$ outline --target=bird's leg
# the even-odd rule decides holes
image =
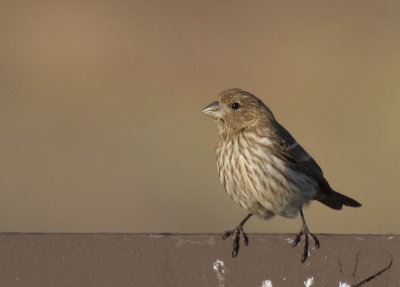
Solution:
[[[303,234],[305,237],[304,252],[301,261],[303,264],[307,258],[309,254],[308,244],[309,246],[308,240],[310,236],[313,240],[316,248],[319,248],[320,244],[319,245],[319,241],[316,236],[309,232],[302,210],[300,207],[300,211],[302,222],[301,230],[300,231],[296,236],[293,242],[292,247],[294,247],[298,245]]]
[[[224,240],[233,234],[234,236],[232,252],[232,257],[236,257],[238,253],[240,246],[240,239],[241,237],[243,241],[246,246],[247,246],[249,241],[247,236],[243,229],[243,227],[246,222],[253,214],[249,213],[239,224],[235,229],[227,231],[223,234],[223,240]]]

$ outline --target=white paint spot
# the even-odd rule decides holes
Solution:
[[[143,235],[151,238],[162,238],[166,236],[162,234],[156,234],[150,233],[146,235]]]
[[[260,287],[273,287],[272,281],[268,280],[266,280],[262,282],[262,286]]]
[[[223,261],[221,260],[216,260],[213,264],[213,268],[216,273],[219,285],[219,287],[224,287],[225,275],[225,265]]]
[[[305,281],[304,282],[304,286],[306,287],[310,287],[313,283],[314,279],[315,278],[311,277],[309,278]]]
[[[294,240],[290,238],[287,238],[286,240],[289,244],[293,244]]]
[[[345,282],[342,283],[340,280],[339,285],[339,287],[351,287],[351,285]]]
[[[386,239],[389,239],[390,240],[394,238],[394,236],[391,236]]]

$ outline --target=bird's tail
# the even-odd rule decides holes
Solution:
[[[321,198],[317,199],[325,205],[333,209],[338,210],[342,209],[343,205],[353,207],[360,207],[361,205],[360,203],[353,199],[337,192],[330,190],[332,191]]]

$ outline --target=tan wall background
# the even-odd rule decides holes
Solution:
[[[49,232],[221,232],[236,225],[246,213],[226,196],[217,178],[214,150],[217,132],[211,120],[201,114],[200,110],[226,88],[239,87],[252,91],[271,107],[277,117],[317,160],[334,188],[361,201],[364,207],[337,212],[315,203],[305,210],[311,231],[342,233],[399,233],[400,109],[400,1],[310,1],[55,1],[2,1],[0,12],[0,231]],[[255,218],[246,226],[249,232],[295,232],[301,221],[275,218],[267,222]]]

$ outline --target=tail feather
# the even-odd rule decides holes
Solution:
[[[353,199],[344,195],[339,193],[332,190],[333,191],[328,194],[324,194],[326,195],[318,199],[320,202],[329,207],[333,209],[338,210],[342,209],[343,205],[353,207],[360,207],[361,205],[360,203]]]

